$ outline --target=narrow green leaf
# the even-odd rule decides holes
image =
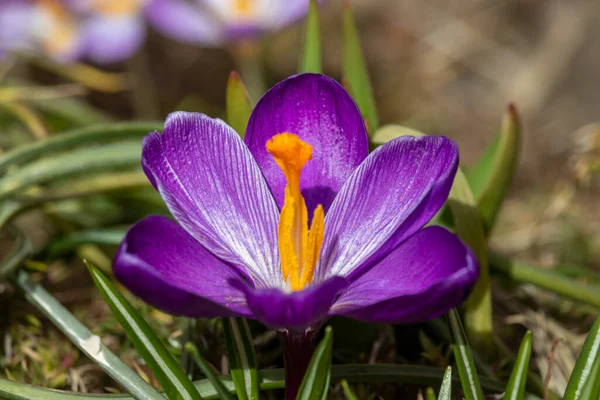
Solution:
[[[85,262],[91,275],[102,295],[138,352],[162,385],[169,399],[201,399],[200,395],[181,367],[158,338],[147,323],[127,300],[106,277],[96,268],[89,263]]]
[[[375,132],[378,128],[378,119],[374,97],[372,88],[363,54],[361,48],[357,30],[355,25],[350,2],[346,0],[344,10],[344,40],[343,63],[343,74],[352,89],[352,93],[357,104],[366,122],[367,128],[370,133]]]
[[[27,300],[56,325],[72,342],[76,346],[126,390],[134,398],[142,400],[164,400],[164,398],[129,368],[115,355],[103,345],[100,337],[94,334],[83,325],[63,306],[39,284],[31,280],[26,272],[20,270],[15,279],[15,284],[24,294]],[[9,399],[63,399],[64,397],[53,396],[53,390],[46,395],[33,395],[40,392],[39,388],[27,385],[12,385],[0,379],[0,394]],[[18,397],[22,393],[26,397]]]
[[[65,132],[42,141],[37,141],[33,143],[20,146],[0,156],[0,174],[9,166],[15,164],[21,164],[29,161],[38,159],[40,156],[55,152],[72,148],[76,146],[87,146],[93,143],[105,143],[109,141],[130,139],[135,138],[140,139],[150,132],[163,129],[163,123],[155,122],[124,122],[102,125],[97,125]]]
[[[323,338],[316,348],[309,364],[305,375],[303,379],[296,398],[298,400],[319,400],[326,397],[331,377],[331,370],[332,350],[333,336],[331,327],[329,326],[325,329],[325,333]]]
[[[464,394],[466,400],[484,400],[483,392],[480,384],[478,375],[474,364],[473,359],[459,315],[457,309],[452,309],[448,315],[452,334],[454,342],[452,346],[455,359],[458,369],[460,379]]]
[[[10,232],[13,237],[14,241],[12,248],[8,255],[5,256],[0,263],[0,279],[7,276],[23,263],[24,260],[32,253],[33,247],[31,242],[27,236],[21,231],[17,229],[11,229]]]
[[[600,355],[596,357],[592,366],[590,369],[590,374],[583,386],[581,393],[580,400],[596,400],[600,399]]]
[[[457,235],[473,250],[479,262],[480,269],[479,278],[473,291],[467,300],[465,306],[465,324],[468,335],[476,348],[489,348],[492,344],[493,323],[492,318],[492,304],[487,249],[482,223],[474,198],[464,173],[459,167],[454,180],[447,203],[451,210]]]
[[[504,397],[505,400],[524,400],[525,389],[532,347],[532,332],[528,330],[520,346],[516,361],[512,370]]]
[[[445,372],[443,380],[440,389],[439,396],[439,400],[451,400],[452,378],[452,367],[448,366]]]
[[[429,386],[426,390],[425,395],[425,399],[428,400],[437,400],[434,389],[430,387]]]
[[[337,382],[343,379],[355,383],[363,382],[392,383],[408,383],[422,385],[431,385],[438,384],[444,375],[444,370],[434,367],[415,365],[381,364],[355,364],[351,365],[334,365],[331,370],[332,381]],[[12,400],[28,400],[32,399],[57,400],[89,400],[94,399],[101,400],[129,400],[133,398],[127,394],[111,395],[106,395],[75,393],[51,389],[0,379],[0,396]],[[284,369],[259,370],[259,380],[261,390],[284,389]],[[211,383],[206,379],[193,383],[205,400],[220,398]],[[500,393],[504,391],[504,385],[493,380],[482,377],[481,382],[484,388],[489,392]],[[219,377],[226,388],[232,393],[235,389],[232,380],[228,377]],[[537,397],[529,395],[526,400],[538,400]],[[456,376],[451,379],[456,384],[461,383]]]
[[[591,381],[596,382],[600,380],[600,376],[598,376],[598,370],[595,377],[593,374],[596,367],[593,365],[598,364],[600,357],[600,316],[595,321],[586,339],[579,355],[576,361],[573,371],[566,388],[563,399],[566,400],[579,400],[583,399],[582,395],[587,381]],[[588,390],[592,391],[593,387],[590,387]],[[597,396],[594,400],[598,398]]]
[[[519,261],[508,258],[496,252],[490,252],[490,267],[494,271],[502,274],[517,282],[524,283],[529,283],[564,296],[568,298],[600,308],[600,286],[592,284],[585,284],[573,279],[568,278],[561,274],[535,267]]]
[[[127,168],[139,165],[141,154],[141,141],[137,140],[111,144],[72,151],[35,161],[0,179],[0,200],[25,189],[33,185],[47,183],[54,180],[85,174],[113,170],[119,168]]]
[[[236,390],[237,395],[240,400],[259,400],[259,384],[255,352],[250,331],[247,322],[244,318],[222,318],[225,337],[226,349],[230,366],[231,374]]]
[[[517,110],[511,103],[508,107],[503,120],[500,133],[474,167],[470,169],[467,177],[477,200],[483,220],[485,231],[489,232],[492,228],[501,205],[516,170],[521,138],[521,130]]]
[[[322,69],[321,62],[321,42],[319,22],[319,13],[317,0],[309,0],[309,8],[306,21],[304,42],[299,72],[321,73]]]
[[[226,93],[226,118],[229,125],[243,138],[245,134],[249,119],[253,109],[253,105],[245,86],[237,72],[233,71],[230,74],[227,84]]]
[[[344,392],[345,396],[347,400],[359,400],[357,396],[349,385],[347,381],[348,380],[343,379],[340,383]],[[435,399],[436,398],[432,399],[435,400]]]
[[[211,383],[222,400],[235,400],[235,397],[231,395],[230,391],[225,387],[221,381],[214,372],[210,366],[201,355],[195,345],[189,342],[185,345],[187,350],[201,370]]]

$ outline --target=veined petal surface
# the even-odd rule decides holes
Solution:
[[[382,323],[405,324],[419,322],[437,317],[445,313],[450,309],[459,305],[468,295],[477,281],[479,269],[477,261],[472,252],[461,242],[459,238],[442,227],[432,226],[421,230],[393,251],[385,258],[364,273],[359,273],[355,279],[344,291],[331,310],[332,314],[345,316],[369,322]]]
[[[162,135],[156,132],[149,134],[144,141],[142,155],[142,165],[150,180],[160,193],[175,218],[199,243],[216,256],[238,268],[250,277],[257,286],[282,286],[282,282],[277,244],[278,208],[254,159],[236,132],[222,121],[196,113],[177,112],[169,115]]]
[[[302,172],[301,188],[310,216],[317,205],[322,204],[326,213],[335,196],[351,173],[368,155],[368,138],[362,117],[355,103],[343,88],[331,78],[317,74],[301,74],[289,78],[276,85],[263,96],[254,109],[248,124],[245,141],[260,167],[280,209],[283,204],[286,181],[282,172],[266,149],[266,142],[277,134],[287,132],[295,134],[313,147],[312,160],[307,163]]]
[[[322,280],[332,276],[345,276],[351,279],[351,275],[371,266],[385,256],[398,245],[422,228],[436,213],[447,199],[458,165],[458,149],[456,143],[445,137],[425,136],[416,138],[407,136],[395,139],[377,149],[360,165],[346,182],[335,199],[325,219],[325,238],[316,272],[317,280]]]
[[[129,230],[116,255],[114,262],[114,273],[117,279],[132,292],[146,302],[170,314],[199,318],[206,317],[249,315],[244,293],[227,283],[232,279],[243,279],[236,269],[223,262],[208,251],[175,222],[165,217],[151,216],[137,223]]]

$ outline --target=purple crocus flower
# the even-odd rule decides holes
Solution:
[[[146,11],[149,20],[159,32],[176,40],[193,44],[201,44],[207,46],[220,46],[228,42],[256,36],[269,31],[275,31],[293,22],[307,13],[309,0],[161,0],[153,0],[149,5]]]
[[[71,62],[78,59],[88,59],[100,63],[109,63],[123,60],[133,54],[141,45],[145,37],[145,29],[142,10],[148,0],[5,0],[0,6],[0,54],[11,52],[41,54],[59,62]]]
[[[426,320],[443,314],[463,301],[478,278],[478,263],[470,250],[453,234],[439,226],[424,227],[446,201],[458,164],[458,146],[446,137],[399,137],[368,154],[367,132],[357,106],[338,83],[324,75],[304,74],[288,78],[267,92],[253,110],[244,141],[225,122],[195,113],[177,112],[168,116],[163,134],[152,132],[143,141],[142,164],[147,176],[163,198],[176,221],[160,216],[150,216],[130,228],[116,255],[113,269],[118,280],[143,300],[171,314],[195,317],[240,316],[256,319],[273,329],[301,332],[317,329],[328,316],[339,315],[370,322],[403,324]]]

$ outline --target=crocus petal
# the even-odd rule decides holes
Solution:
[[[95,62],[104,63],[109,63],[121,61],[127,58],[137,51],[142,44],[145,37],[145,29],[143,21],[138,15],[117,15],[115,16],[96,16],[88,18],[82,27],[81,33],[86,56]]]
[[[161,33],[176,40],[192,44],[219,45],[224,39],[223,28],[208,10],[202,6],[183,0],[152,0],[145,10],[147,16],[153,27]]]
[[[332,314],[345,316],[369,322],[403,324],[419,322],[440,316],[452,308],[457,306],[467,297],[478,278],[478,264],[473,254],[457,237],[441,227],[434,226],[423,229],[401,245],[380,262],[354,280],[339,298],[332,308]]]
[[[348,285],[348,281],[340,277],[335,277],[317,284],[311,285],[300,291],[287,292],[274,288],[254,288],[240,281],[233,281],[232,285],[245,292],[248,306],[256,319],[272,329],[284,329],[302,332],[309,327],[314,327],[325,319],[331,306],[337,297]]]
[[[424,226],[435,214],[447,199],[458,164],[458,150],[455,143],[444,137],[423,136],[418,138],[406,137],[398,138],[375,150],[360,166],[347,181],[336,198],[325,220],[325,238],[317,271],[318,279],[339,275],[347,276],[371,265],[382,258],[399,244]]]
[[[286,79],[269,90],[257,104],[250,118],[246,134],[245,141],[258,163],[280,208],[283,204],[284,190],[286,183],[283,173],[266,150],[266,142],[274,135],[285,132],[294,133],[313,147],[313,157],[302,170],[301,188],[309,213],[321,203],[326,212],[338,191],[355,168],[364,160],[368,153],[368,140],[363,120],[356,105],[347,93],[337,82],[323,75],[313,74],[301,74]]]
[[[168,313],[193,317],[209,317],[243,315],[250,315],[243,293],[228,283],[231,279],[243,279],[235,269],[218,259],[202,246],[176,223],[165,217],[151,216],[139,222],[130,229],[117,252],[114,262],[114,273],[117,279],[136,295],[146,302]]]
[[[169,115],[162,135],[155,132],[146,137],[143,144],[142,164],[150,180],[159,191],[173,215],[186,230],[213,254],[246,272],[258,286],[271,286],[282,285],[277,243],[278,210],[261,173],[252,156],[236,132],[222,121],[196,113],[177,112]]]

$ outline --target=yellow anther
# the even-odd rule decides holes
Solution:
[[[279,246],[283,281],[288,283],[292,290],[299,290],[311,283],[323,240],[324,224],[324,211],[320,205],[315,209],[311,229],[308,229],[308,214],[305,201],[300,191],[300,179],[302,169],[312,156],[312,147],[292,133],[282,133],[275,136],[267,142],[266,146],[268,151],[282,170],[287,181],[285,191],[284,204],[281,211],[279,226]]]
[[[68,49],[75,39],[75,24],[67,9],[57,0],[38,0],[38,3],[44,13],[45,13],[51,18],[51,26],[45,38],[42,43],[45,52],[51,55],[58,55],[64,52]]]
[[[91,8],[97,12],[104,15],[111,16],[115,16],[132,15],[140,10],[142,5],[140,0],[93,0],[91,4]]]

